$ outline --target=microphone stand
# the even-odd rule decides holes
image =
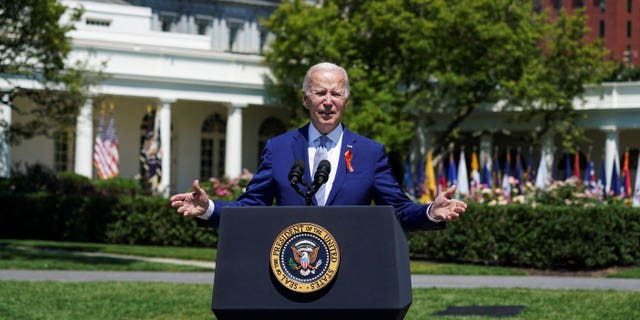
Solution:
[[[291,185],[296,192],[305,199],[306,206],[311,206],[312,204],[312,198],[315,194],[317,192],[316,188],[314,188],[312,184],[310,184],[303,180],[303,181],[299,183],[301,184],[305,187],[305,191],[303,191],[301,187],[296,183],[292,182]]]

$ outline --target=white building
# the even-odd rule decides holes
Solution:
[[[76,31],[72,32],[73,50],[70,59],[88,59],[95,65],[106,62],[107,79],[94,88],[92,97],[82,109],[74,132],[59,135],[59,139],[34,138],[14,147],[0,146],[0,172],[7,177],[11,165],[38,162],[61,171],[72,171],[93,178],[97,177],[93,162],[93,148],[102,101],[113,102],[115,122],[120,145],[120,176],[134,178],[140,174],[140,149],[150,109],[161,114],[161,131],[171,133],[162,135],[162,191],[166,194],[188,190],[194,178],[205,179],[214,176],[238,177],[244,167],[255,172],[261,150],[267,138],[285,130],[287,110],[269,103],[264,80],[270,71],[262,64],[262,52],[270,36],[261,25],[260,18],[267,18],[280,1],[251,0],[217,1],[133,0],[98,0],[92,1],[62,0],[69,7],[84,6],[85,13]],[[611,172],[614,165],[619,168],[621,158],[614,156],[628,147],[633,151],[632,169],[635,169],[640,141],[640,83],[608,83],[588,91],[586,105],[575,104],[586,116],[582,123],[593,142],[594,158],[598,164],[606,149],[607,172]],[[519,144],[517,133],[533,129],[526,124],[508,124],[500,113],[489,110],[474,115],[461,126],[465,132],[485,132],[480,136],[469,135],[468,146],[479,146],[482,151],[489,152],[496,146],[516,148]],[[1,117],[7,121],[19,118],[3,104]],[[550,139],[547,144],[550,148],[559,141]],[[511,136],[502,135],[503,130],[510,130]]]

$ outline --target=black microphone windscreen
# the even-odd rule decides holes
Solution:
[[[321,160],[316,170],[314,177],[316,180],[320,179],[320,184],[326,182],[331,171],[331,164],[328,160],[324,159],[326,160]]]
[[[304,171],[305,164],[303,160],[296,160],[292,166],[292,167],[289,173],[288,177],[291,184],[296,184],[301,182]]]

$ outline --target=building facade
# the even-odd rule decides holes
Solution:
[[[63,0],[68,7],[82,6],[86,12],[71,35],[74,47],[70,58],[88,60],[97,68],[104,62],[107,78],[92,90],[91,99],[82,107],[74,130],[57,134],[55,139],[34,138],[12,148],[5,144],[0,146],[0,170],[3,176],[9,175],[11,167],[23,163],[41,163],[58,171],[71,171],[95,179],[97,175],[93,162],[93,148],[101,116],[113,115],[119,143],[120,177],[136,178],[141,176],[140,156],[147,126],[158,115],[161,138],[161,158],[162,178],[159,191],[165,195],[188,190],[194,179],[206,180],[212,177],[238,177],[244,168],[256,171],[260,153],[267,139],[286,130],[288,110],[270,102],[265,80],[269,77],[269,71],[262,62],[262,54],[271,36],[264,28],[261,21],[277,8],[279,1],[249,0],[221,1],[132,0]],[[608,83],[588,89],[585,102],[576,101],[576,106],[585,116],[581,123],[593,143],[580,147],[583,154],[592,147],[595,162],[605,161],[610,176],[614,166],[620,172],[620,153],[630,147],[634,172],[637,161],[640,136],[640,82]],[[467,136],[465,146],[467,151],[477,147],[485,159],[498,147],[502,153],[521,147],[524,154],[529,148],[520,140],[534,125],[509,123],[504,115],[491,107],[474,114],[461,125]],[[549,137],[545,144],[549,158],[561,156],[559,137]],[[4,98],[0,103],[2,119],[9,122],[21,116],[11,112]],[[539,163],[541,152],[535,149],[534,162]],[[425,130],[440,130],[435,126]]]
[[[587,41],[592,41],[598,38],[602,39],[605,47],[609,49],[612,57],[629,65],[637,66],[640,65],[640,2],[631,0],[536,0],[536,6],[538,10],[545,9],[558,10],[562,9],[571,12],[577,9],[583,9],[587,17],[587,25],[589,28],[589,32],[587,36]]]

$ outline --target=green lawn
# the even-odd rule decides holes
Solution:
[[[196,267],[180,266],[141,262],[109,258],[85,257],[74,255],[67,251],[76,251],[170,258],[207,261],[215,261],[217,251],[213,248],[200,248],[157,246],[125,245],[28,240],[0,239],[0,269],[26,269],[99,270],[139,270],[162,271],[200,271],[209,270]],[[454,275],[528,275],[525,271],[515,269],[450,263],[439,263],[413,260],[411,264],[411,272],[415,274]],[[626,268],[621,271],[608,275],[608,277],[626,278],[640,278],[640,268]],[[50,250],[63,250],[52,252]]]
[[[79,283],[2,281],[0,287],[0,319],[83,319],[151,319],[156,320],[167,319],[214,319],[210,308],[212,285],[116,282],[99,282]],[[545,290],[523,289],[414,289],[413,294],[413,303],[405,319],[492,319],[485,317],[433,317],[434,313],[444,310],[448,306],[469,306],[522,305],[526,309],[517,317],[508,319],[598,319],[640,319],[640,292],[628,292],[597,290]]]
[[[9,245],[47,249],[62,249],[78,251],[106,253],[132,255],[150,257],[162,257],[191,260],[215,261],[217,251],[213,248],[202,248],[180,247],[163,246],[129,245],[90,243],[32,240],[0,239],[0,247]]]
[[[199,267],[171,264],[140,261],[105,257],[92,257],[75,254],[71,251],[57,250],[42,250],[31,247],[13,247],[0,244],[0,269],[17,269],[40,270],[90,270],[113,271],[211,271],[211,269]]]

